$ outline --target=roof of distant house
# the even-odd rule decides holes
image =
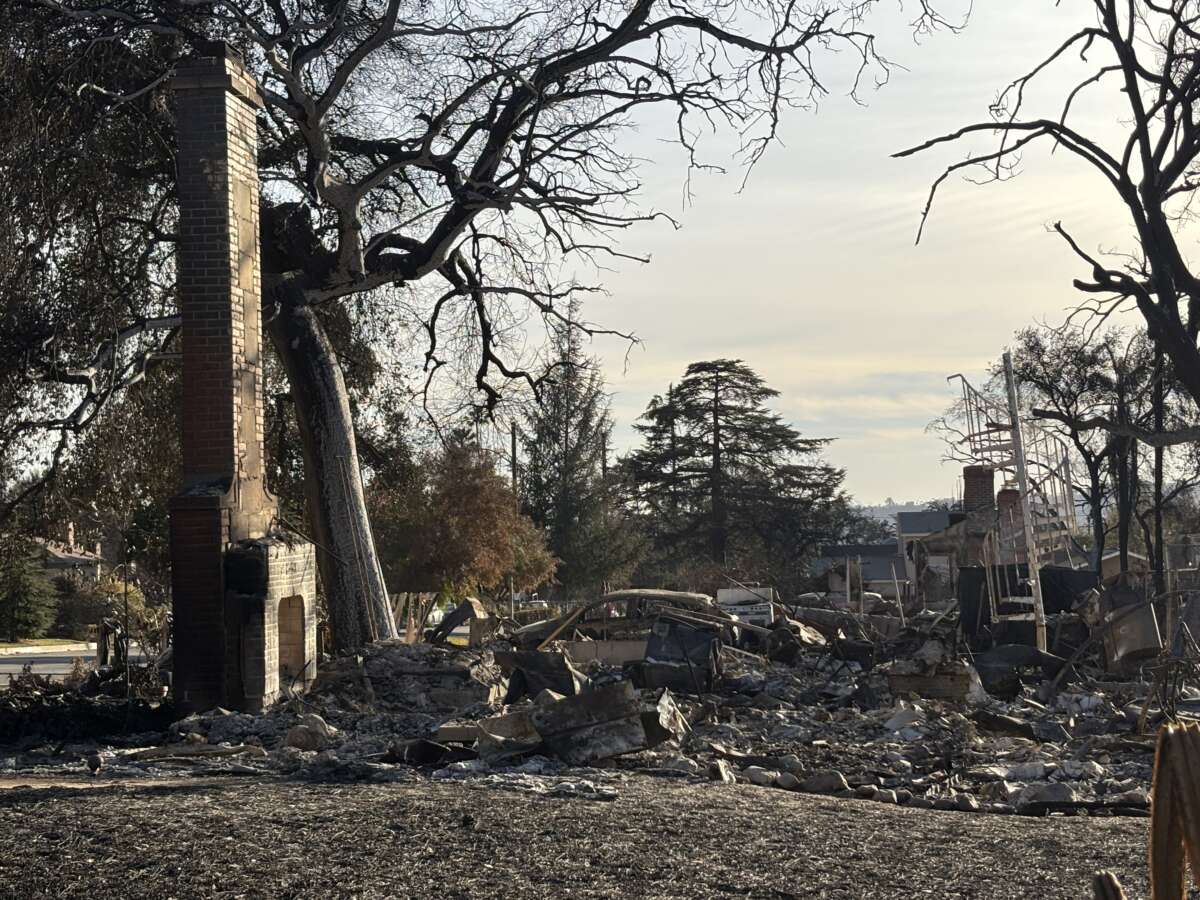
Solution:
[[[904,558],[897,553],[897,545],[893,542],[878,544],[859,544],[829,545],[822,548],[822,558],[814,564],[814,574],[823,575],[833,568],[844,563],[847,556],[856,562],[861,562],[862,576],[867,582],[893,579],[893,568],[897,579],[904,580],[906,573]]]
[[[45,554],[45,565],[50,568],[69,568],[94,566],[104,561],[102,557],[95,553],[78,546],[70,547],[63,543],[39,538],[35,538],[36,543],[40,544]]]
[[[884,543],[867,544],[863,543],[827,545],[821,548],[822,556],[837,559],[843,559],[847,556],[853,557],[860,556],[897,556],[897,544],[893,541]]]
[[[951,515],[948,511],[940,510],[927,510],[916,512],[903,512],[897,513],[897,526],[900,533],[906,535],[913,535],[926,534],[940,531],[948,527],[951,521]]]
[[[1104,560],[1111,559],[1119,556],[1119,548],[1114,548],[1103,553],[1101,558]],[[1128,555],[1130,558],[1134,558],[1145,561],[1148,561],[1148,557],[1142,554],[1132,551],[1128,551]]]

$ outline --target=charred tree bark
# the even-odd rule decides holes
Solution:
[[[1154,451],[1153,495],[1154,511],[1153,565],[1155,593],[1160,595],[1166,592],[1166,585],[1164,559],[1163,508],[1164,452],[1163,446],[1155,446]],[[1164,428],[1165,387],[1163,350],[1156,345],[1154,375],[1155,379],[1153,401],[1154,428],[1157,433],[1162,433]]]
[[[1106,529],[1103,507],[1103,494],[1101,464],[1099,459],[1088,459],[1087,464],[1089,479],[1089,511],[1093,536],[1093,568],[1098,578],[1102,575],[1102,560],[1105,547]]]
[[[319,318],[310,306],[284,300],[266,324],[273,345],[285,367],[294,402],[303,451],[308,514],[327,603],[335,651],[351,650],[373,640],[395,638],[397,633],[368,518],[359,467],[349,400],[338,357]],[[287,290],[276,290],[277,298]]]
[[[720,404],[720,375],[716,374],[714,381],[711,415],[712,421],[712,452],[711,491],[712,529],[710,539],[711,555],[713,562],[720,566],[725,566],[727,561],[727,539],[728,517],[725,494],[724,472],[723,467]]]

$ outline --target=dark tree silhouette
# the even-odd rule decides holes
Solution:
[[[1024,149],[1039,142],[1068,153],[1098,173],[1127,210],[1138,244],[1125,254],[1089,253],[1063,222],[1053,227],[1089,270],[1089,277],[1075,280],[1074,287],[1090,296],[1080,309],[1101,324],[1118,309],[1132,302],[1143,317],[1150,337],[1174,365],[1177,378],[1194,401],[1200,403],[1200,280],[1185,253],[1183,232],[1200,178],[1200,12],[1191,0],[1087,0],[1077,29],[1030,71],[1013,81],[992,104],[990,121],[968,125],[896,154],[900,158],[978,134],[997,134],[999,145],[949,166],[934,183],[921,219],[924,228],[937,191],[953,173],[970,169],[983,172],[986,179],[1003,180],[1016,172]],[[1066,90],[1056,108],[1030,113],[1029,99],[1042,79],[1072,56],[1088,62],[1089,72]],[[1080,428],[1102,428],[1158,446],[1200,439],[1200,428],[1188,427],[1166,435],[1100,414],[1077,423]],[[1076,115],[1082,95],[1100,93],[1116,112],[1117,138],[1107,139],[1108,131],[1089,133],[1089,122]]]
[[[663,396],[653,398],[637,427],[645,443],[626,458],[625,465],[639,501],[653,519],[656,543],[674,551],[706,556],[713,565],[727,571],[738,570],[752,542],[767,548],[766,556],[777,560],[782,556],[795,567],[819,540],[832,538],[847,509],[840,487],[844,473],[824,462],[819,453],[830,441],[803,437],[765,405],[778,394],[742,361],[721,359],[690,364],[682,380]]]

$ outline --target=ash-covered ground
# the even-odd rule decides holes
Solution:
[[[1118,872],[1131,898],[1146,896],[1146,820],[1127,818],[985,816],[822,797],[744,785],[701,784],[641,774],[614,774],[607,801],[583,794],[546,794],[483,781],[369,783],[300,783],[257,778],[179,778],[166,781],[112,781],[104,777],[18,786],[12,778],[0,783],[0,897],[164,898],[169,897],[396,897],[911,898],[1090,898],[1092,873],[1102,868]]]

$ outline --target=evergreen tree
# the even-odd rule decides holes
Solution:
[[[615,479],[607,472],[607,454],[612,428],[603,376],[595,359],[584,356],[579,329],[564,325],[556,331],[539,402],[530,406],[525,415],[522,441],[526,459],[526,471],[522,486],[524,508],[535,523],[543,529],[551,552],[559,559],[557,575],[561,593],[568,599],[583,599],[626,577],[640,551],[640,544],[625,521],[615,495]],[[574,319],[579,309],[573,304],[569,316]]]
[[[765,405],[778,394],[740,360],[721,359],[690,364],[681,382],[652,400],[637,427],[645,443],[625,461],[640,506],[650,522],[656,547],[664,554],[670,567],[706,559],[710,572],[771,578],[781,585],[799,580],[801,569],[817,545],[835,535],[850,509],[841,488],[844,472],[827,464],[819,455],[828,440],[805,438]]]
[[[16,535],[9,535],[0,540],[0,634],[5,635],[10,642],[43,635],[55,619],[57,596],[52,583],[44,576],[36,556],[36,546],[26,538]]]

